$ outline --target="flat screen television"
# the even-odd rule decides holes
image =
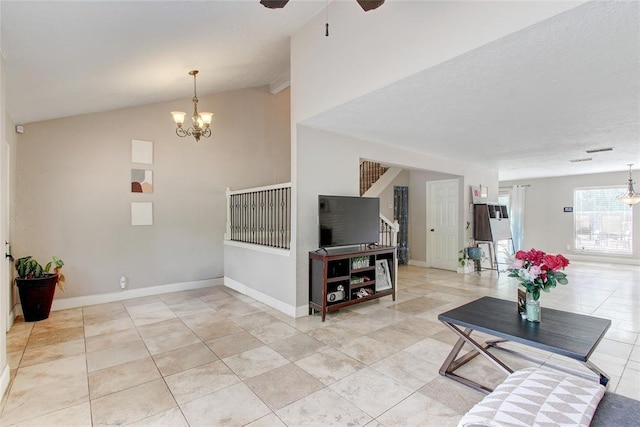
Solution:
[[[379,239],[379,214],[380,210],[378,198],[320,195],[319,200],[319,244],[321,248],[337,246],[343,246],[378,243]]]

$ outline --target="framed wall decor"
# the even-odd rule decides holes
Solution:
[[[375,288],[376,292],[384,290],[391,289],[392,287],[391,277],[390,277],[388,261],[385,259],[376,260],[376,279]]]
[[[477,203],[484,203],[488,197],[488,187],[480,185],[478,186],[470,186],[471,190],[472,201],[474,204]]]
[[[149,170],[137,169],[131,169],[131,193],[153,193],[153,171]]]
[[[153,204],[150,202],[131,202],[131,226],[142,226],[153,225]]]
[[[149,164],[153,164],[153,141],[146,141],[142,140],[132,139],[132,163]]]

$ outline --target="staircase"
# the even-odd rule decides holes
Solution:
[[[381,165],[380,163],[368,161],[365,160],[360,163],[360,197],[388,170],[388,168]]]

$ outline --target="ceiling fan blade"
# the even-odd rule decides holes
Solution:
[[[287,4],[289,0],[261,0],[260,3],[261,4],[266,7],[272,9],[277,9],[282,8]]]
[[[382,5],[383,3],[384,5],[385,0],[356,0],[365,12],[376,9]]]

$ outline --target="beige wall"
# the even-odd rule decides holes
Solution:
[[[394,147],[323,131],[299,125],[297,129],[297,151],[295,159],[297,170],[294,182],[297,200],[296,229],[296,291],[298,307],[306,306],[308,302],[308,252],[318,248],[317,223],[317,195],[322,194],[349,195],[354,197],[359,191],[359,162],[362,157],[409,169],[419,169],[432,170],[434,176],[462,176],[465,183],[485,182],[491,183],[490,188],[497,195],[497,171],[452,160],[403,150]],[[411,198],[413,193],[426,192],[425,184],[415,186],[410,177],[410,220],[413,224],[414,203]],[[469,203],[469,193],[465,192],[461,197],[462,203],[461,209]],[[461,228],[466,218],[461,214],[459,223]],[[411,230],[410,241],[414,238]],[[411,251],[416,242],[412,241]],[[459,238],[461,246],[463,236]]]
[[[535,248],[552,253],[562,253],[570,259],[578,259],[585,257],[585,253],[574,252],[573,248],[574,230],[573,217],[572,213],[565,213],[562,208],[573,206],[574,197],[573,193],[576,188],[611,186],[625,186],[628,176],[628,172],[594,174],[516,181],[500,182],[500,187],[511,187],[515,185],[527,185],[525,192],[524,238],[523,249]],[[640,257],[640,205],[636,205],[633,209],[633,247],[631,256],[595,256],[600,261],[632,263],[638,264]],[[638,175],[638,171],[634,171],[634,177]]]
[[[409,186],[409,171],[403,170],[396,177],[379,195],[380,203],[380,208],[381,214],[385,216],[388,219],[392,221],[394,220],[394,187],[399,186]]]
[[[189,99],[27,124],[23,135],[18,138],[17,171],[17,190],[14,245],[16,256],[33,255],[43,261],[55,254],[66,262],[67,289],[64,297],[92,295],[119,291],[119,276],[129,277],[129,289],[223,277],[223,240],[226,218],[225,188],[238,189],[290,181],[290,164],[289,89],[273,96],[263,87],[235,91],[200,97],[199,107],[215,112],[213,136],[197,143],[192,137],[178,138],[169,111],[179,109],[190,112],[191,103]],[[130,169],[145,167],[131,163],[131,138],[154,141],[154,163],[146,167],[153,171],[154,194],[131,194],[130,189]],[[154,225],[133,227],[130,221],[130,203],[135,201],[153,201]]]

